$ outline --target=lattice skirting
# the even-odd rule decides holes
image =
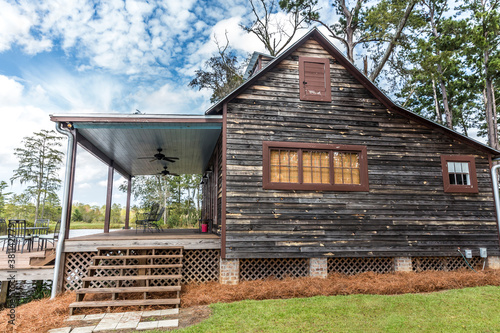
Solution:
[[[182,283],[217,281],[219,280],[219,272],[220,250],[212,249],[203,249],[201,250],[184,250],[183,265],[182,273],[183,277]],[[87,276],[87,267],[92,264],[92,259],[98,252],[74,252],[66,253],[66,257],[64,269],[64,277],[63,290],[76,290],[82,287],[82,278]],[[104,270],[96,270],[96,276],[103,276],[107,275]],[[136,269],[129,269],[124,275],[134,275]],[[152,280],[153,285],[162,285],[162,280]],[[155,275],[171,273],[163,270],[154,273]],[[98,285],[97,287],[112,287],[112,285]],[[158,264],[167,264],[176,262],[158,262]],[[129,264],[133,264],[134,259],[130,259]],[[123,281],[122,286],[126,286],[127,281]],[[163,260],[173,260],[171,259],[160,259]],[[101,282],[92,282],[95,283],[103,283]]]
[[[429,271],[451,271],[463,268],[469,268],[463,257],[458,256],[456,257],[412,257],[412,270],[416,272]],[[482,268],[484,261],[484,259],[480,257],[474,257],[467,260],[473,268]]]
[[[263,258],[261,259],[240,259],[240,270],[239,277],[241,281],[256,280],[272,277],[280,279],[287,277],[304,277],[309,275],[309,259],[303,258]]]
[[[394,271],[394,259],[389,257],[377,258],[328,258],[328,273],[339,273],[349,275],[353,275],[369,271],[379,273],[388,273]]]

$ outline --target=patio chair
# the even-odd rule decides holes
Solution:
[[[149,228],[149,223],[155,219],[156,219],[159,208],[159,204],[157,203],[153,203],[149,212],[147,213],[138,213],[137,216],[135,223],[136,225],[136,234],[139,227],[143,227],[143,232],[145,232],[146,228]]]
[[[7,223],[6,222],[4,218],[0,219],[0,242],[2,242],[2,251],[3,251],[5,247],[5,243],[9,242],[8,241]]]
[[[61,221],[60,219],[56,224],[54,231],[55,232],[51,234],[39,235],[38,239],[37,250],[42,250],[46,247],[48,242],[51,242],[53,247],[54,247],[55,241],[57,241],[59,237]],[[41,247],[40,245],[41,242]]]
[[[42,235],[47,235],[49,230],[49,219],[36,219],[34,225],[35,228],[45,228],[43,229],[34,229],[33,234],[32,232],[33,240],[33,241],[38,240],[39,236]]]
[[[162,230],[163,230],[159,224],[159,222],[161,219],[166,208],[162,207],[157,214],[154,220],[149,221],[148,224],[148,228],[151,229],[155,228],[157,232],[162,232]]]
[[[27,248],[30,253],[33,243],[33,237],[27,234],[26,224],[26,220],[14,219],[9,221],[8,229],[10,233],[11,232],[16,241],[16,246],[20,246],[18,245],[21,244],[21,253],[23,253],[24,246],[27,242],[28,247]]]

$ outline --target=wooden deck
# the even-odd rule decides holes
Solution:
[[[9,279],[9,277],[14,276],[15,280],[52,280],[53,276],[53,266],[41,267],[29,266],[30,257],[44,257],[44,251],[38,251],[31,252],[25,251],[24,253],[16,252],[14,260],[14,268],[9,268],[8,256],[6,252],[2,251],[0,254],[0,281],[5,281]]]
[[[199,233],[197,229],[168,229],[161,232],[143,232],[130,229],[128,230],[117,230],[106,233],[102,233],[72,238],[65,240],[64,252],[80,252],[97,251],[97,247],[105,247],[116,246],[120,247],[129,246],[181,246],[187,249],[221,249],[220,237],[213,234],[203,233]]]

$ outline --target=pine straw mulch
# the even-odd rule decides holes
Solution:
[[[244,300],[253,300],[299,298],[304,297],[361,294],[392,295],[410,293],[422,293],[489,285],[500,286],[500,270],[488,270],[476,272],[461,270],[452,272],[432,271],[417,273],[398,273],[380,274],[369,272],[351,276],[339,274],[330,274],[327,279],[305,277],[304,278],[277,280],[272,279],[242,282],[238,285],[230,286],[212,282],[201,285],[190,284],[183,287],[182,300],[182,307],[188,307],[196,305],[205,305],[220,302],[232,302]]]
[[[201,284],[190,284],[183,286],[181,297],[181,308],[187,308],[221,302],[225,303],[246,300],[278,299],[308,297],[322,295],[328,296],[333,295],[367,294],[388,295],[411,293],[422,293],[487,285],[500,286],[500,270],[488,270],[476,272],[461,270],[452,272],[431,271],[419,273],[400,273],[380,274],[369,272],[351,276],[339,274],[331,274],[327,279],[311,278],[290,278],[279,280],[272,279],[253,281],[246,281],[234,286],[222,285],[216,282],[212,282]],[[41,333],[53,328],[65,326],[63,322],[68,316],[68,307],[75,299],[75,293],[68,292],[53,300],[45,299],[34,301],[16,308],[16,323],[15,330],[8,322],[9,308],[0,312],[0,332],[26,332]],[[137,311],[137,307],[112,308],[112,312]],[[96,313],[106,311],[102,309],[79,310],[78,314]]]

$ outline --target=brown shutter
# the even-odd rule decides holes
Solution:
[[[331,101],[331,91],[330,70],[329,59],[325,58],[299,57],[299,68],[300,90],[300,100],[319,101]]]

